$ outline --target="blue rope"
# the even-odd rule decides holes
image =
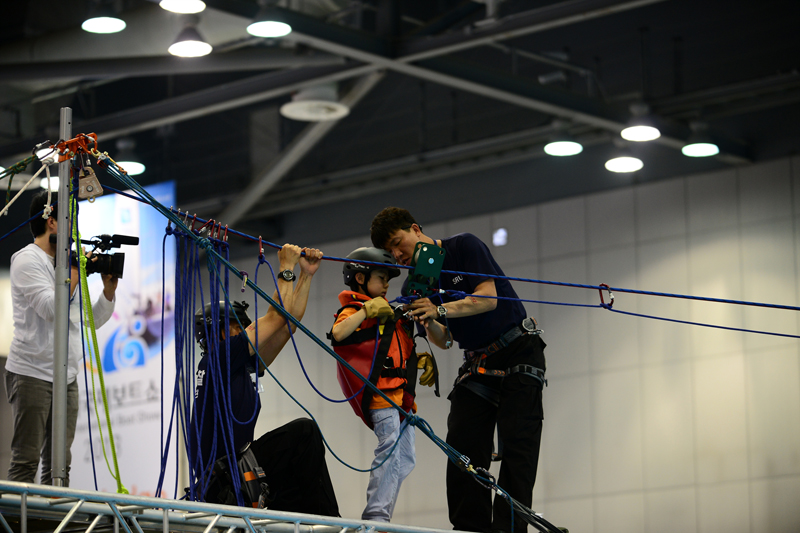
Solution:
[[[366,384],[362,385],[360,389],[352,395],[343,399],[334,399],[327,396],[318,389],[312,381],[305,367],[299,352],[290,323],[286,321],[292,343],[301,369],[307,381],[313,390],[322,398],[332,403],[343,403],[352,400],[364,391]],[[269,268],[273,279],[273,283],[277,286],[277,280],[272,267],[270,263],[264,259],[262,254],[259,258],[259,263],[256,268],[255,279],[255,284],[258,285],[258,271],[261,263],[266,263]],[[375,347],[372,358],[370,370],[367,377],[372,375],[378,349],[380,336],[380,330],[376,331]],[[285,307],[279,291],[276,291],[278,295],[279,303]],[[259,298],[256,298],[255,316],[258,317],[257,304]],[[256,338],[258,338],[258,333],[256,328]]]
[[[322,434],[323,442],[332,455],[343,465],[355,471],[362,472],[369,472],[381,467],[391,456],[394,452],[401,436],[406,429],[404,427],[398,437],[398,441],[393,446],[390,451],[381,463],[368,469],[360,469],[349,464],[339,457],[329,444]],[[264,365],[266,370],[272,378],[291,399],[316,423],[316,419],[285,387],[269,369],[259,354],[259,358]],[[389,404],[399,410],[407,419],[412,420],[417,419],[415,415],[410,415],[403,410],[382,393],[378,388],[374,389],[389,402]],[[284,317],[291,317],[293,323],[298,323],[283,307],[279,307],[273,300],[271,303],[279,312],[286,313]],[[214,278],[217,280],[217,284],[212,286],[217,287],[220,283],[216,264],[211,261],[212,268],[216,270]],[[322,346],[327,349],[326,345],[321,343],[321,341],[303,327],[307,334],[315,340]],[[335,356],[348,367],[353,372],[357,375],[361,375],[342,359],[341,359],[333,352]],[[228,293],[223,286],[222,290],[225,292],[225,300],[230,306],[230,298]],[[263,297],[266,296],[258,286],[254,285],[259,290],[255,292]],[[248,338],[248,341],[256,354],[258,354],[258,350]],[[240,327],[244,329],[237,315],[234,312],[234,317],[237,321]],[[362,379],[371,386],[374,387],[374,385],[370,383],[362,375]],[[212,306],[212,313],[216,310],[218,312],[217,306]],[[212,321],[218,323],[218,315],[216,320],[212,314]],[[206,330],[206,339],[210,338]],[[214,435],[215,441],[217,432],[215,430]],[[254,282],[248,280],[249,285]],[[234,270],[235,273],[239,271]]]
[[[762,334],[784,337],[791,338],[800,339],[800,336],[780,333],[770,332],[723,326],[667,318],[625,311],[614,309],[607,304],[601,304],[600,306],[612,312],[641,318],[646,318],[676,323],[706,327],[740,332]]]
[[[521,282],[595,290],[608,290],[615,292],[703,301],[715,303],[722,303],[787,310],[800,311],[800,307],[776,304],[738,300],[687,295],[682,294],[640,290],[617,287],[608,287],[601,285],[594,285],[516,277],[448,270],[442,270],[443,273]],[[330,256],[323,256],[324,260],[343,262],[353,262],[363,264],[379,266],[385,266],[385,263],[373,262]],[[230,233],[255,242],[259,242],[259,238],[230,229]],[[279,245],[265,241],[260,241],[269,246],[276,249],[281,249]],[[397,268],[410,270],[415,267],[397,264]],[[147,203],[140,198],[124,194],[140,202]],[[204,223],[209,222],[197,217],[196,222]],[[103,186],[114,192],[120,192],[110,187]],[[170,210],[175,213],[181,214],[180,210]],[[547,302],[535,302],[539,303],[549,303]]]
[[[636,313],[614,309],[611,304],[602,303],[600,304],[581,304],[557,302],[531,300],[507,297],[471,294],[470,296],[478,298],[518,301],[553,305],[598,308],[602,308],[616,313],[643,318],[711,328],[750,333],[791,338],[800,338],[800,336],[775,332],[745,329],[691,321],[687,321],[656,316]],[[443,291],[457,299],[461,299],[466,298],[467,293],[460,291]],[[413,301],[416,297],[401,297],[404,299]]]

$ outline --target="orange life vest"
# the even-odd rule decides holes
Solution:
[[[354,411],[368,427],[373,428],[369,413],[374,391],[364,384],[365,377],[382,391],[403,390],[402,408],[407,411],[412,408],[416,412],[414,403],[417,368],[417,358],[413,336],[413,323],[398,313],[381,325],[377,319],[365,319],[358,329],[339,343],[332,337],[332,329],[327,336],[331,341],[334,351],[356,370],[360,376],[355,374],[338,362],[337,369],[337,377],[342,390]],[[360,309],[371,297],[352,291],[344,291],[338,295],[342,307],[335,313],[335,320],[345,308]]]

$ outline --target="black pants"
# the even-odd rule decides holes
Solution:
[[[263,435],[253,443],[251,448],[259,464],[265,473],[270,492],[270,497],[275,499],[268,507],[275,510],[332,516],[340,516],[337,502],[325,460],[325,449],[320,431],[315,422],[306,418],[299,418]]]
[[[481,376],[468,378],[499,388],[500,394],[497,406],[473,392],[463,385],[456,386],[450,395],[451,406],[448,422],[447,443],[469,458],[474,466],[488,469],[490,465],[495,426],[503,443],[502,460],[497,484],[516,500],[530,508],[537,469],[543,420],[542,389],[540,382],[533,377],[517,373],[501,378]],[[476,482],[471,475],[460,471],[457,466],[448,461],[446,476],[450,520],[455,529],[480,532],[511,531],[511,510],[506,500],[498,496],[492,501],[492,492]],[[487,359],[486,367],[490,369],[506,369],[518,364],[528,364],[544,369],[544,342],[537,336],[525,336]],[[513,521],[514,532],[526,532],[527,525],[517,513]]]

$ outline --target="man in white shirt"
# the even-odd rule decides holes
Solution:
[[[55,261],[56,245],[50,242],[50,236],[56,234],[58,229],[57,214],[58,205],[54,205],[48,218],[37,217],[29,223],[35,241],[15,253],[11,258],[10,273],[14,328],[14,333],[6,365],[5,383],[8,400],[11,405],[14,424],[8,480],[33,483],[40,457],[42,462],[41,484],[52,484],[51,464],[55,305]],[[79,403],[77,377],[82,354],[80,323],[80,298],[76,289],[79,279],[78,267],[72,267],[70,279],[67,432],[67,474],[64,485],[69,485],[70,449],[75,433]],[[118,278],[103,274],[103,294],[92,304],[95,326],[100,327],[112,317]],[[47,191],[42,191],[33,198],[30,209],[30,217],[43,210],[47,202]],[[55,204],[58,196],[53,193],[51,202]]]

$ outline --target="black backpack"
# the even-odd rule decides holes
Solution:
[[[240,491],[245,506],[251,506],[255,508],[265,508],[273,501],[270,497],[269,489],[263,469],[258,465],[255,456],[250,448],[251,443],[247,443],[237,454],[237,459],[236,463],[239,475]],[[237,506],[238,504],[231,473],[229,457],[223,457],[215,462],[205,497],[205,502]]]

